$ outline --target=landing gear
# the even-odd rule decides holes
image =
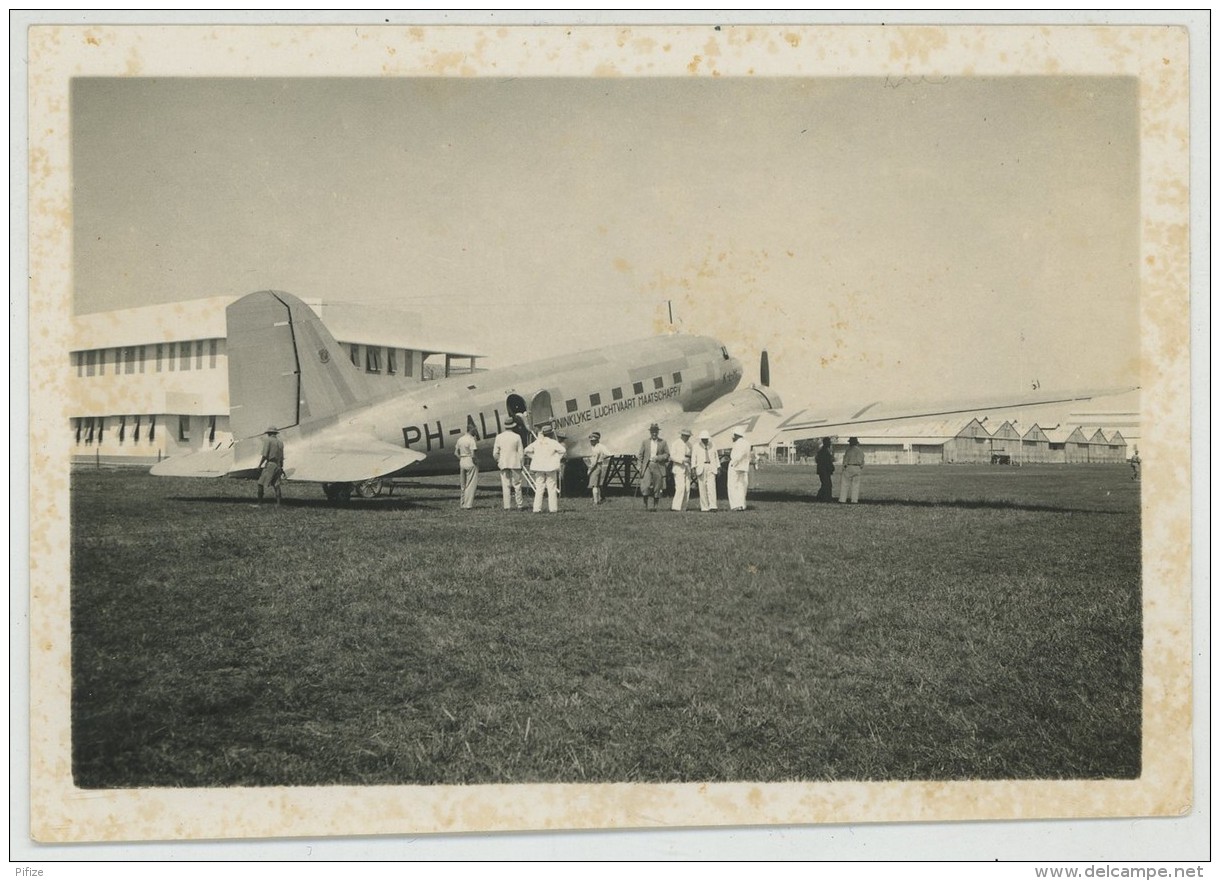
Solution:
[[[355,486],[355,491],[358,496],[362,498],[373,498],[380,495],[383,488],[383,484],[382,480],[378,478],[362,482]]]
[[[345,504],[349,502],[354,488],[353,483],[323,483],[322,488],[328,501],[333,504]]]

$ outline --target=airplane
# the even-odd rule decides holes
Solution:
[[[1129,390],[1014,395],[926,404],[871,403],[845,411],[784,410],[782,400],[769,386],[769,365],[764,351],[760,365],[760,385],[742,385],[743,363],[712,337],[675,334],[417,384],[408,389],[382,390],[352,364],[316,314],[296,296],[267,289],[244,296],[226,309],[231,442],[164,460],[150,470],[160,476],[257,478],[264,432],[275,425],[285,446],[285,479],[320,484],[329,501],[341,503],[356,495],[376,494],[382,480],[404,475],[423,476],[457,473],[453,446],[468,427],[478,431],[477,459],[480,469],[493,469],[493,436],[509,426],[529,437],[549,423],[567,446],[569,463],[589,454],[588,436],[596,431],[608,453],[629,462],[654,421],[669,438],[684,429],[709,432],[717,449],[728,448],[733,430],[742,428],[753,445],[841,434],[867,426],[997,410],[1069,404]]]

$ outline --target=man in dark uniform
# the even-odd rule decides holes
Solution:
[[[274,491],[277,505],[281,504],[281,480],[283,475],[284,455],[284,446],[278,435],[278,429],[274,426],[270,426],[266,431],[262,449],[262,454],[259,465],[261,472],[258,482],[257,496],[259,505],[263,502],[265,488],[271,487]]]
[[[832,485],[832,475],[835,469],[832,442],[831,437],[824,437],[820,448],[815,456],[816,471],[820,481],[820,487],[815,500],[821,502],[830,502],[834,500]]]
[[[640,490],[643,497],[645,509],[656,511],[665,486],[665,479],[670,460],[670,454],[667,442],[659,437],[659,425],[653,422],[649,427],[650,436],[643,441],[637,459],[637,464],[640,469]]]

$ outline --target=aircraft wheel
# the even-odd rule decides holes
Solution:
[[[383,484],[381,479],[372,479],[361,483],[356,486],[356,493],[362,498],[373,498],[380,495],[383,488]]]

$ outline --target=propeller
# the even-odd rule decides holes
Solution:
[[[768,352],[764,349],[761,353],[759,370],[760,382],[763,387],[769,387],[770,383],[769,361]]]

